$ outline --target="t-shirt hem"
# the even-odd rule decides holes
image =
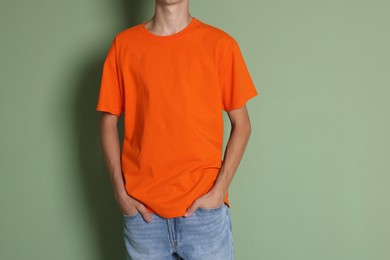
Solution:
[[[107,112],[115,115],[119,117],[122,113],[121,111],[114,110],[114,109],[102,106],[98,106],[97,108],[96,106],[96,111],[105,112]]]
[[[172,212],[172,211],[164,213],[164,214],[159,213],[159,214],[154,211],[150,208],[146,206],[145,205],[146,210],[150,213],[155,214],[161,217],[166,218],[184,217],[185,213],[185,209],[183,213],[183,211]],[[226,199],[225,197],[224,202],[230,209],[230,204],[229,200],[226,195]]]
[[[227,112],[228,112],[235,109],[240,108],[245,105],[248,101],[256,96],[258,96],[257,90],[256,92],[255,92],[248,96],[244,99],[239,102],[236,103],[228,108],[224,107],[223,110]]]

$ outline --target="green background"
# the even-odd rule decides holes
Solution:
[[[390,1],[334,0],[275,0],[269,1],[197,0],[190,3],[190,13],[201,20],[224,30],[237,39],[259,94],[247,104],[250,113],[253,132],[243,159],[231,185],[230,196],[236,259],[299,260],[390,260],[390,188],[390,137],[389,106],[390,84]],[[0,259],[20,259],[93,260],[124,259],[121,216],[112,192],[99,144],[98,133],[98,114],[95,110],[102,66],[110,43],[117,32],[150,18],[154,11],[154,1],[73,0],[67,1],[18,1],[2,0],[0,8],[0,72],[0,177],[1,222],[0,227]],[[225,145],[230,128],[228,118],[224,113],[226,122]]]

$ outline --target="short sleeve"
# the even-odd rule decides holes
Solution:
[[[218,78],[221,94],[222,110],[229,111],[244,106],[248,100],[257,95],[258,93],[255,87],[238,44],[236,40],[232,38],[230,42],[223,47],[223,51],[220,51],[220,57],[218,63]]]
[[[117,37],[115,37],[111,44],[104,62],[101,76],[100,87],[99,95],[97,104],[96,109],[98,111],[108,112],[115,115],[119,117],[123,111],[123,99],[124,95],[123,91],[123,87],[119,78],[117,63]]]

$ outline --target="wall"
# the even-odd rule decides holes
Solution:
[[[248,103],[253,130],[250,142],[230,188],[230,196],[236,259],[303,260],[343,260],[390,259],[388,248],[390,237],[389,180],[390,130],[388,98],[390,94],[390,37],[388,32],[390,4],[385,0],[269,1],[198,0],[191,2],[191,13],[199,19],[225,30],[237,39],[260,95]],[[98,139],[98,114],[95,110],[102,66],[108,46],[116,32],[152,17],[154,1],[105,1],[101,0],[69,1],[5,1],[0,2],[0,70],[0,120],[1,124],[0,147],[0,259],[73,259],[124,259],[121,215],[113,197],[107,173],[104,167]],[[225,144],[230,128],[225,114],[226,123]]]

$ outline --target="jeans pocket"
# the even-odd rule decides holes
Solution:
[[[140,212],[138,210],[134,215],[122,214],[125,219],[130,220],[136,218],[139,214],[140,216]]]
[[[216,207],[210,208],[199,207],[195,210],[197,211],[206,212],[212,212],[222,209],[226,204],[224,201],[222,204]]]

